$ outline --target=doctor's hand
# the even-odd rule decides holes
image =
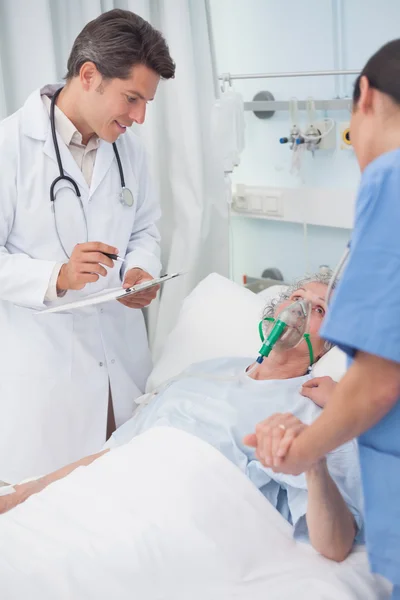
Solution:
[[[329,400],[332,395],[335,388],[337,384],[331,377],[326,376],[312,379],[304,383],[302,387],[300,392],[303,396],[307,397],[312,400],[315,404],[323,408]]]
[[[119,300],[122,304],[130,308],[136,308],[140,309],[145,307],[151,303],[151,302],[156,296],[160,286],[155,286],[153,287],[138,293]],[[139,268],[132,268],[126,272],[123,287],[126,289],[140,283],[154,279],[149,273]]]
[[[296,437],[308,427],[296,417],[289,413],[282,414],[277,413],[257,425],[255,433],[245,436],[243,443],[248,446],[256,448],[255,457],[266,467],[271,468],[278,473]]]
[[[102,253],[118,254],[118,249],[100,242],[86,242],[88,243],[77,244],[74,248],[68,263],[63,264],[60,270],[57,281],[57,292],[61,292],[67,290],[80,290],[84,288],[87,283],[92,283],[98,281],[99,277],[107,275],[107,271],[103,265],[111,268],[115,267],[112,259],[106,256]]]

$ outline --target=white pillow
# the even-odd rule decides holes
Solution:
[[[346,354],[337,347],[334,347],[326,353],[315,365],[312,370],[313,377],[319,377],[328,375],[335,381],[339,381],[343,376],[347,368],[347,359]]]
[[[151,391],[192,364],[208,359],[232,356],[247,356],[256,358],[261,345],[258,330],[258,324],[268,299],[280,293],[285,286],[280,285],[272,286],[258,295],[226,278],[214,273],[200,282],[184,301],[176,325],[168,336],[158,359],[147,382],[146,391]],[[333,348],[318,364],[318,376],[330,375],[336,380],[342,367],[342,352]],[[330,356],[334,359],[331,365]]]
[[[200,282],[184,301],[176,325],[168,336],[160,355],[147,382],[146,391],[151,391],[166,380],[178,374],[185,368],[196,362],[226,356],[256,356],[260,347],[260,340],[258,332],[258,325],[266,301],[249,290],[214,272]]]
[[[271,286],[257,293],[257,295],[261,298],[263,298],[266,302],[271,298],[275,296],[277,296],[289,286],[282,284],[277,284],[272,286]]]

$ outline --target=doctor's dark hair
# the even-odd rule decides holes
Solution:
[[[88,61],[93,62],[98,70],[105,79],[111,79],[116,78],[125,79],[129,78],[132,67],[136,65],[143,65],[154,71],[163,79],[173,78],[175,73],[175,64],[170,55],[168,46],[162,34],[151,26],[148,22],[132,12],[119,9],[115,9],[104,13],[87,24],[75,40],[68,60],[66,77],[67,81],[78,75],[83,64]]]
[[[396,39],[382,46],[368,61],[355,82],[353,94],[353,102],[355,106],[360,98],[360,82],[362,75],[367,78],[371,87],[389,96],[396,104],[400,105],[400,39]]]

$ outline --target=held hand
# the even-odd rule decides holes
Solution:
[[[57,281],[57,291],[60,292],[67,290],[80,290],[84,288],[87,283],[92,283],[98,281],[99,277],[107,275],[107,271],[102,264],[113,269],[114,263],[112,259],[104,255],[103,252],[114,254],[119,254],[117,249],[101,242],[88,242],[81,244],[77,244],[74,248],[68,263],[63,264],[60,270]]]
[[[331,377],[326,376],[312,379],[304,383],[300,392],[303,396],[307,397],[312,400],[315,404],[323,408],[330,399],[337,384]]]
[[[140,309],[145,307],[151,303],[151,302],[156,296],[160,286],[155,286],[153,287],[138,293],[119,300],[123,305],[129,308],[136,308]],[[125,289],[129,288],[137,284],[152,280],[153,278],[149,273],[139,268],[133,268],[126,272],[123,286]]]
[[[257,425],[255,434],[246,435],[243,441],[246,445],[256,448],[256,458],[266,467],[272,468],[275,471],[280,472],[281,468],[294,440],[307,426],[293,415],[289,413],[283,414],[277,413]]]

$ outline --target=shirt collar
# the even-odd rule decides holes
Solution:
[[[68,147],[72,144],[77,145],[82,145],[82,136],[73,123],[68,118],[56,104],[54,113],[55,121],[55,126],[57,131],[65,145]],[[99,144],[99,137],[95,135],[89,139],[88,145],[91,148],[98,148]],[[51,99],[45,94],[42,95],[42,100],[49,114],[50,114]]]

